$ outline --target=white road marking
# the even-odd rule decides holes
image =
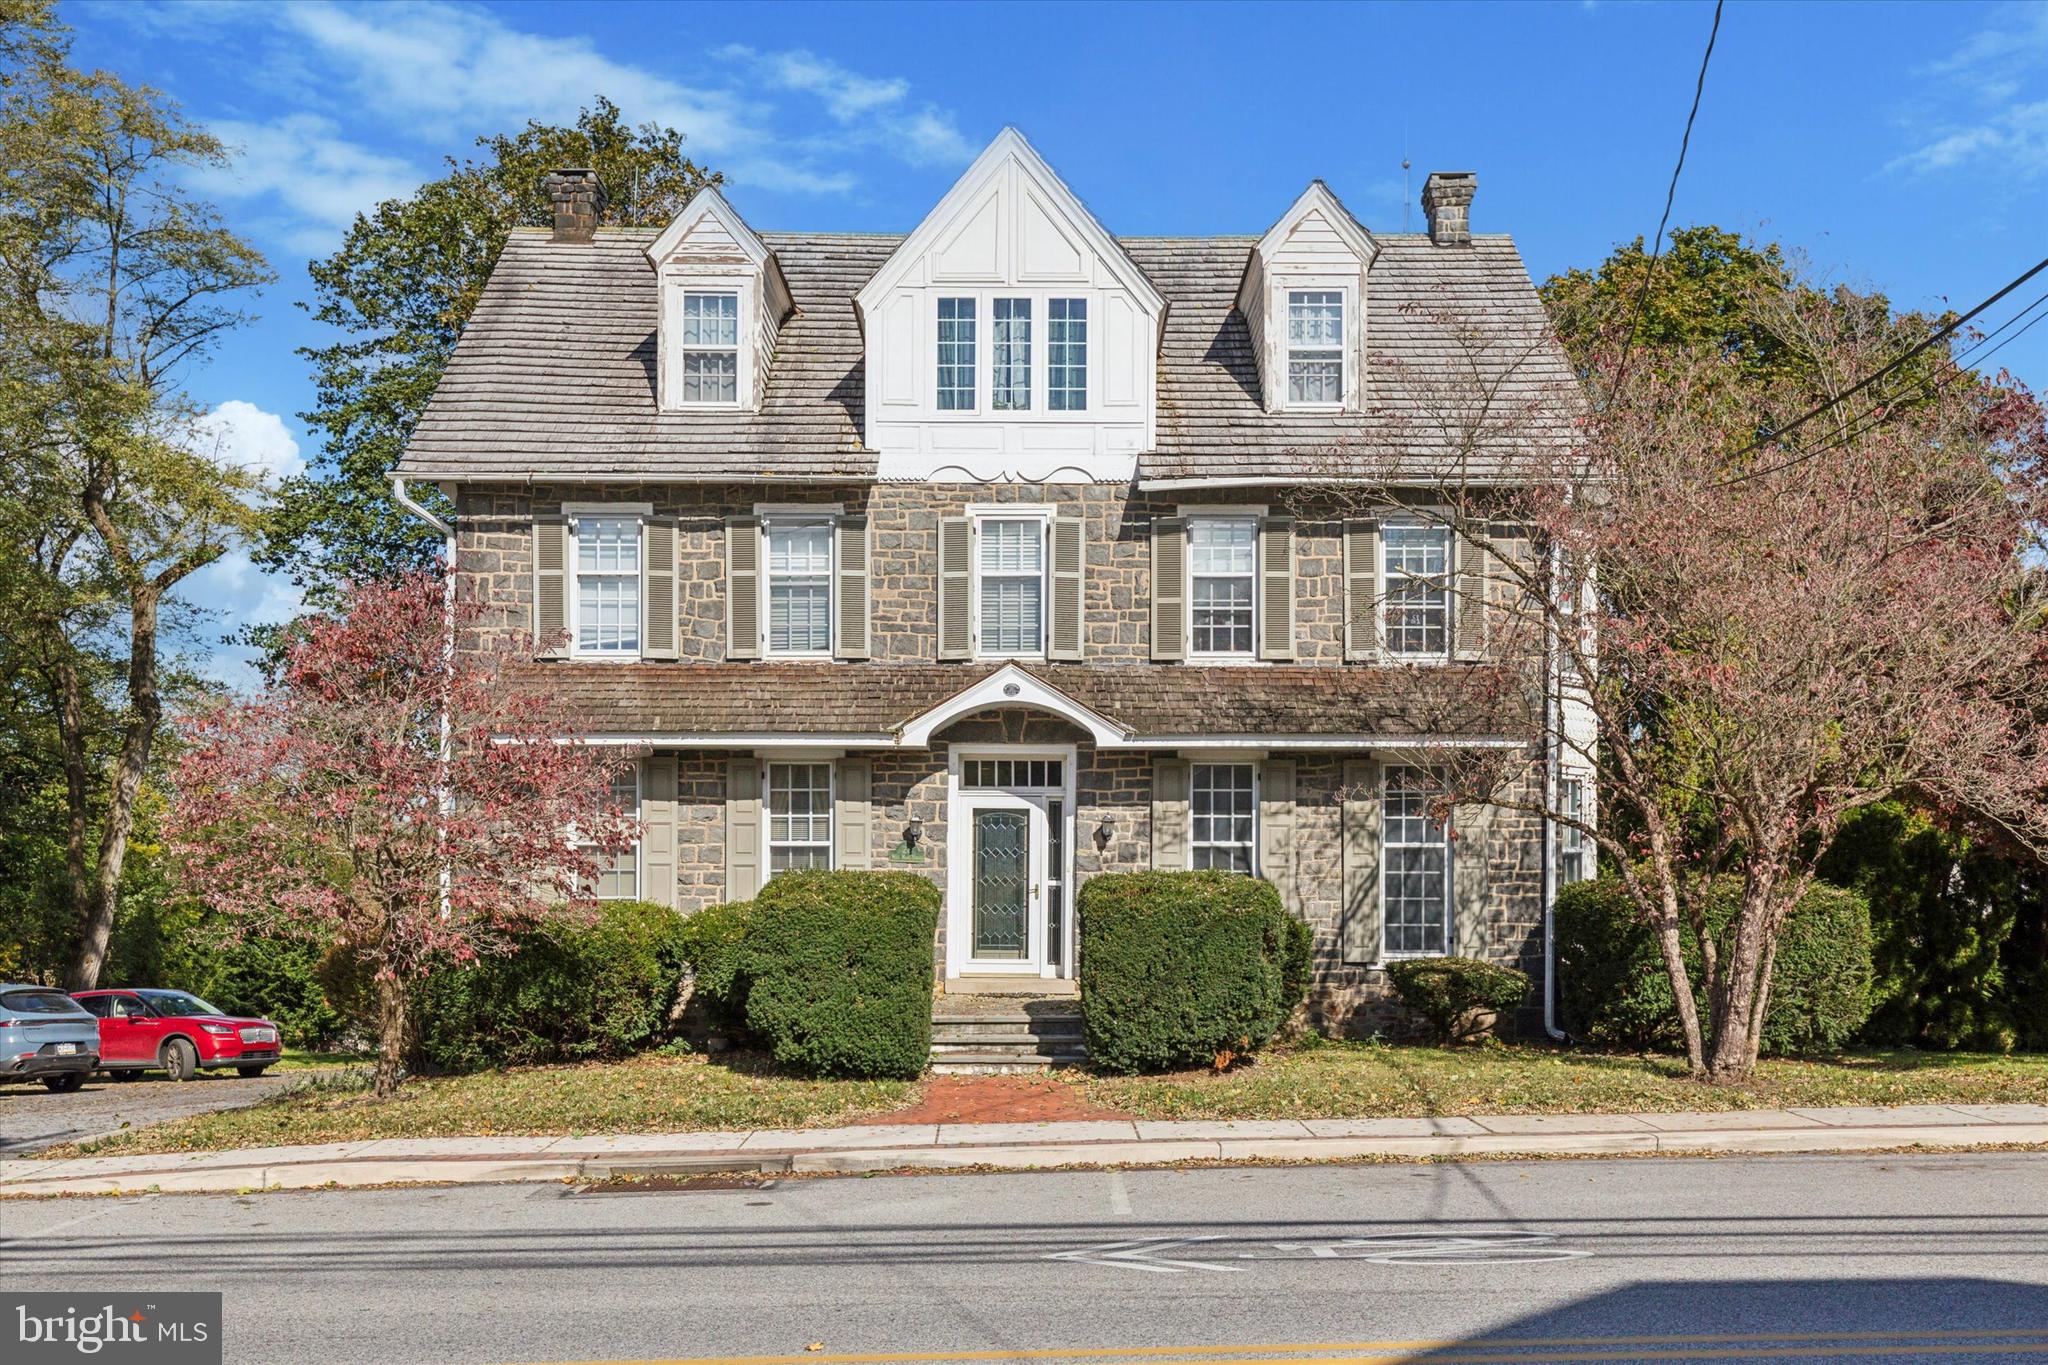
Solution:
[[[1120,1170],[1113,1169],[1108,1172],[1110,1209],[1114,1216],[1132,1216],[1133,1210],[1129,1190],[1123,1174]]]
[[[1181,1273],[1194,1270],[1236,1274],[1241,1267],[1167,1257],[1159,1254],[1174,1248],[1221,1239],[1222,1234],[1187,1237],[1149,1238],[1135,1241],[1110,1243],[1046,1255],[1043,1259],[1052,1259],[1161,1273]]]
[[[1478,1234],[1406,1234],[1271,1243],[1273,1252],[1239,1252],[1239,1259],[1256,1260],[1289,1259],[1329,1259],[1362,1260],[1376,1264],[1438,1266],[1465,1264],[1503,1265],[1543,1263],[1591,1257],[1593,1252],[1554,1246],[1555,1234],[1510,1231]]]

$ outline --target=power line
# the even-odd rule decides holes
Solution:
[[[1656,268],[1661,255],[1662,243],[1675,200],[1675,195],[1685,162],[1691,135],[1700,107],[1707,73],[1722,16],[1723,0],[1717,0],[1711,28],[1698,73],[1692,102],[1683,132],[1678,156],[1667,190],[1667,196],[1642,285],[1638,293],[1617,370],[1614,388],[1618,391],[1625,380],[1635,335],[1640,323]]]

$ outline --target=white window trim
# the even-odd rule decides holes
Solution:
[[[1251,774],[1251,803],[1252,825],[1250,844],[1250,877],[1257,878],[1262,875],[1260,852],[1261,803],[1262,799],[1261,764],[1241,752],[1207,756],[1193,750],[1184,752],[1190,756],[1187,840],[1189,870],[1195,870],[1194,797],[1194,767],[1200,765],[1241,767],[1248,768]],[[1208,846],[1219,847],[1212,841]]]
[[[597,884],[592,889],[594,898],[602,900],[640,900],[644,881],[643,852],[644,838],[636,838],[632,844],[633,866],[633,885],[629,895],[618,897],[605,897],[597,888],[602,886],[602,877],[607,869],[600,869]],[[644,764],[635,760],[632,764],[634,791],[632,818],[639,821],[644,805]]]
[[[1387,764],[1382,766],[1380,795],[1381,823],[1377,898],[1380,911],[1380,940],[1378,946],[1379,963],[1449,957],[1455,948],[1455,869],[1456,847],[1452,819],[1448,815],[1442,826],[1444,833],[1444,861],[1442,906],[1444,947],[1438,951],[1393,951],[1388,948],[1387,883],[1390,861],[1386,854],[1389,846],[1386,838],[1385,811],[1393,774],[1398,771],[1421,771],[1430,783],[1440,785],[1440,780],[1428,769],[1409,764]],[[1405,843],[1402,847],[1424,847]]]
[[[704,274],[673,264],[664,268],[661,328],[661,407],[671,411],[728,411],[751,410],[754,406],[756,330],[758,326],[757,283],[752,275]],[[682,343],[684,294],[728,294],[737,298],[735,397],[731,402],[685,402]],[[691,347],[687,349],[724,351],[723,347]]]
[[[758,619],[760,623],[759,653],[763,659],[814,660],[835,658],[839,643],[837,627],[839,560],[838,527],[841,514],[839,503],[816,507],[782,507],[756,506],[761,535]],[[823,525],[828,532],[827,605],[827,647],[821,651],[777,651],[772,648],[770,614],[773,580],[769,542],[771,529],[778,525],[785,529],[799,525]]]
[[[1595,840],[1573,825],[1560,823],[1558,827],[1557,855],[1560,885],[1597,878],[1598,848]],[[1579,770],[1567,770],[1560,776],[1558,796],[1559,812],[1589,824],[1594,823],[1593,799],[1594,781],[1592,774]],[[1567,878],[1564,873],[1571,859],[1577,859],[1576,875]],[[1575,784],[1579,790],[1579,800],[1575,810],[1568,794]],[[1568,848],[1568,841],[1577,841],[1578,848]]]
[[[1458,547],[1456,531],[1447,518],[1424,510],[1415,515],[1384,518],[1380,523],[1375,571],[1375,600],[1377,604],[1374,627],[1381,657],[1392,663],[1432,666],[1448,665],[1455,656],[1457,604],[1456,584]],[[1397,652],[1391,648],[1387,624],[1390,609],[1386,530],[1416,527],[1442,531],[1446,537],[1445,602],[1445,648],[1440,652]]]
[[[1186,657],[1189,664],[1240,666],[1264,663],[1259,648],[1262,621],[1260,544],[1266,507],[1184,506],[1176,510],[1187,525],[1187,546],[1183,555],[1184,565],[1183,599],[1186,613],[1184,627],[1189,648]],[[1252,612],[1250,649],[1242,652],[1202,652],[1194,649],[1195,574],[1192,531],[1195,521],[1251,521],[1253,526],[1253,559],[1250,577]]]
[[[1069,287],[994,287],[968,288],[933,287],[928,319],[931,330],[923,358],[924,396],[920,406],[930,420],[978,419],[1083,423],[1103,421],[1101,379],[1103,292],[1097,289]],[[1021,299],[1030,302],[1032,315],[1030,408],[997,410],[993,405],[994,300]],[[965,299],[974,301],[976,312],[974,405],[967,409],[940,409],[937,404],[938,340],[938,300]],[[1087,311],[1085,407],[1053,411],[1050,406],[1050,301],[1057,299],[1083,300]]]
[[[642,543],[635,549],[639,580],[635,606],[642,619],[636,627],[636,635],[644,625],[646,584],[644,528],[653,511],[651,502],[622,502],[618,503],[563,503],[561,509],[570,534],[564,569],[564,621],[570,636],[570,657],[575,661],[628,663],[641,661],[646,642],[640,639],[640,648],[632,651],[585,650],[580,643],[579,547],[576,543],[579,519],[633,521],[638,528]]]
[[[677,334],[678,370],[678,407],[689,409],[734,409],[742,406],[744,374],[740,354],[746,342],[745,298],[741,290],[734,287],[686,284],[678,292],[678,308],[686,309],[688,296],[732,298],[734,304],[735,340],[731,347],[683,343],[680,325]],[[735,394],[732,400],[686,400],[680,392],[687,382],[686,359],[691,353],[732,354]]]
[[[970,523],[970,623],[974,655],[977,660],[1010,660],[1041,661],[1047,659],[1050,629],[1051,565],[1050,525],[1057,509],[1039,504],[991,505],[970,505],[966,510]],[[1040,639],[1038,650],[1018,652],[991,651],[983,649],[981,624],[982,580],[981,534],[983,522],[989,520],[1037,520],[1040,524]]]
[[[1357,361],[1360,320],[1357,280],[1325,276],[1283,275],[1272,279],[1273,314],[1270,319],[1279,359],[1275,379],[1279,407],[1284,410],[1311,412],[1339,412],[1355,408],[1359,382]],[[1342,295],[1343,342],[1339,348],[1342,395],[1337,402],[1304,402],[1292,400],[1289,373],[1292,347],[1288,337],[1290,295],[1295,292],[1334,292]],[[1325,347],[1303,347],[1307,350],[1330,349]]]
[[[764,885],[775,876],[773,856],[777,841],[773,839],[773,795],[772,768],[777,765],[823,765],[826,769],[826,836],[824,840],[826,871],[836,868],[838,764],[832,757],[799,753],[795,756],[781,753],[762,759],[760,780],[762,800],[761,879]],[[782,841],[786,847],[813,847],[817,840]]]

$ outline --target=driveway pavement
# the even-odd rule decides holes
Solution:
[[[80,1092],[55,1095],[37,1083],[0,1086],[0,1155],[18,1157],[58,1143],[80,1140],[120,1129],[256,1103],[309,1073],[298,1071],[245,1079],[232,1072],[202,1073],[192,1081],[179,1084],[152,1072],[135,1081],[117,1082],[97,1073]]]

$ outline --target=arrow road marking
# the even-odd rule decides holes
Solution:
[[[1239,1252],[1239,1259],[1288,1259],[1311,1258],[1361,1260],[1383,1265],[1526,1264],[1588,1258],[1592,1252],[1548,1245],[1556,1240],[1554,1234],[1533,1232],[1506,1232],[1490,1234],[1458,1235],[1416,1234],[1273,1243],[1274,1252]]]
[[[1221,1239],[1221,1234],[1186,1237],[1154,1238],[1112,1243],[1048,1254],[1042,1258],[1171,1274],[1194,1270],[1236,1274],[1242,1267],[1169,1257],[1159,1254],[1175,1248]]]

